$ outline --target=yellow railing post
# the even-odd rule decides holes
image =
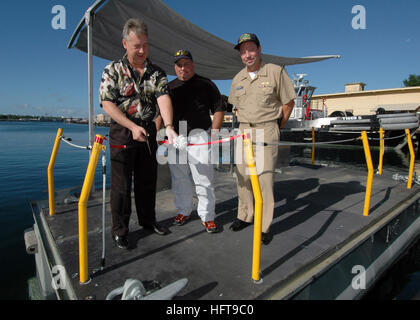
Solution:
[[[368,168],[368,176],[366,188],[365,198],[364,209],[364,213],[363,211],[364,216],[368,216],[369,214],[370,202],[372,187],[373,177],[374,174],[372,160],[370,151],[369,144],[366,131],[362,131],[362,138],[365,154],[365,156]]]
[[[313,126],[312,129],[312,144],[313,142],[312,147],[312,165],[314,165],[315,155],[315,130]]]
[[[54,184],[54,177],[53,172],[57,155],[61,140],[61,138],[63,133],[63,129],[59,128],[57,132],[57,133],[50,160],[48,167],[48,183],[49,205],[49,215],[51,216],[55,215],[55,205]]]
[[[83,284],[89,281],[88,272],[88,256],[87,243],[88,245],[87,236],[87,207],[88,201],[94,178],[95,171],[100,153],[103,147],[102,145],[104,137],[101,135],[97,134],[95,140],[92,150],[91,155],[82,189],[78,205],[79,231],[79,271],[80,283]]]
[[[382,173],[383,164],[384,146],[384,132],[383,128],[380,128],[379,132],[380,134],[380,152],[379,159],[378,174],[381,175]]]
[[[408,181],[407,188],[410,189],[412,188],[412,181],[414,168],[415,156],[414,150],[410,133],[410,130],[408,129],[405,130],[407,136],[407,140],[409,148],[410,154],[410,163]]]
[[[256,167],[256,163],[253,152],[249,134],[247,134],[243,136],[244,138],[244,142],[246,155],[248,162],[249,171],[251,180],[255,203],[254,224],[254,233],[253,254],[252,279],[256,282],[260,281],[260,271],[261,249],[262,223],[262,196],[259,183]]]

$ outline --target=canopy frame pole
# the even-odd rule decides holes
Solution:
[[[88,106],[89,110],[88,114],[89,132],[89,145],[90,149],[89,154],[90,158],[92,154],[92,148],[94,141],[94,131],[93,124],[94,116],[93,93],[93,44],[92,27],[93,29],[92,21],[93,15],[92,13],[93,7],[90,7],[85,14],[85,23],[87,28],[88,56]],[[96,190],[95,189],[94,182],[92,185],[92,191]]]

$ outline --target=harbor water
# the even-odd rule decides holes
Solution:
[[[48,199],[47,169],[58,128],[63,128],[63,135],[72,139],[72,143],[82,146],[88,146],[88,126],[81,124],[69,124],[54,122],[8,122],[2,121],[0,125],[0,220],[3,229],[0,235],[1,271],[4,276],[0,288],[0,300],[16,299],[21,300],[29,299],[28,281],[36,276],[34,257],[26,253],[23,237],[24,230],[31,227],[33,223],[30,201]],[[403,258],[401,263],[394,266],[387,276],[398,283],[392,284],[385,278],[366,297],[370,299],[412,299],[411,292],[420,292],[420,254],[417,243]],[[54,171],[55,190],[60,190],[81,187],[89,160],[89,151],[75,148],[62,142],[58,154]],[[321,146],[316,149],[315,158],[318,164],[328,166],[345,166],[366,167],[363,147]],[[386,150],[384,157],[384,167],[404,175],[408,173],[408,159],[405,153]],[[311,164],[312,151],[311,147],[291,147],[291,165],[295,162]],[[95,188],[102,189],[102,175],[99,160],[95,178]],[[108,128],[95,126],[95,134],[107,135]],[[373,162],[377,166],[379,150],[372,149]],[[107,180],[109,185],[109,170],[107,170]],[[107,164],[109,164],[109,152],[107,152]],[[380,294],[386,291],[386,295]]]
[[[88,146],[88,126],[80,124],[69,124],[53,122],[8,122],[0,121],[0,224],[3,230],[0,234],[0,249],[1,261],[0,270],[3,277],[0,287],[0,299],[28,299],[28,289],[27,280],[36,276],[34,257],[26,253],[23,237],[24,230],[34,224],[29,201],[48,199],[48,186],[47,171],[52,149],[58,128],[63,128],[63,135],[72,139],[72,143],[82,146]],[[82,186],[89,159],[89,151],[73,147],[61,142],[55,165],[54,174],[55,189],[58,190]],[[95,177],[95,187],[102,188],[102,174],[99,165]],[[104,135],[108,133],[108,128],[100,127],[95,127],[95,132]]]

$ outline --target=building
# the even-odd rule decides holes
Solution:
[[[328,107],[328,115],[335,111],[345,111],[350,112],[355,115],[367,115],[376,113],[379,108],[389,111],[415,111],[420,112],[420,86],[389,89],[373,90],[365,90],[366,83],[355,83],[345,84],[345,93],[338,93],[318,95],[313,95],[311,108],[316,109],[323,109],[324,104]]]
[[[95,116],[95,121],[94,119],[95,125],[104,126],[110,125],[111,121],[111,117],[106,114],[99,114]]]

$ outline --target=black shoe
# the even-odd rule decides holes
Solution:
[[[125,250],[128,250],[128,241],[127,236],[121,236],[113,235],[112,237],[114,242],[118,248]]]
[[[154,224],[150,225],[141,225],[146,229],[152,231],[160,235],[165,235],[169,233],[169,230],[166,228],[160,225],[156,222]]]
[[[264,245],[268,245],[272,240],[273,239],[273,235],[269,232],[266,233],[262,232],[262,242]]]
[[[252,224],[247,222],[237,219],[230,225],[229,229],[236,232],[237,231],[239,231],[245,228],[250,225]]]

